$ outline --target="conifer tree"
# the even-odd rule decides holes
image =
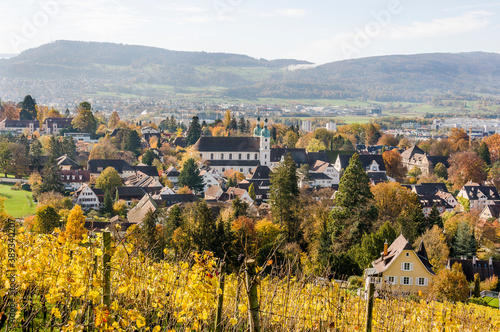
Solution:
[[[188,145],[192,145],[196,143],[201,136],[202,130],[202,129],[199,122],[199,118],[195,115],[192,119],[188,132],[187,137],[187,143]]]
[[[477,248],[477,242],[475,238],[474,232],[472,231],[471,227],[468,223],[464,221],[459,224],[455,235],[452,241],[451,247],[452,251],[451,256],[457,258],[463,256],[470,258],[476,254]]]
[[[43,173],[42,180],[40,188],[40,193],[52,191],[60,193],[64,193],[64,186],[61,177],[61,173],[55,161],[53,158],[49,158],[49,160],[46,164],[43,169]]]
[[[332,241],[338,250],[344,250],[361,241],[363,234],[370,232],[374,221],[377,219],[378,212],[373,199],[373,195],[370,189],[369,179],[359,159],[358,154],[354,154],[351,158],[349,164],[342,177],[339,184],[339,188],[334,200],[335,207],[332,213],[332,217],[333,221],[330,226],[330,231],[332,235]]]
[[[26,95],[22,103],[22,108],[19,114],[20,120],[33,120],[37,119],[37,115],[36,102],[31,96],[32,95]]]
[[[201,192],[204,187],[203,179],[198,168],[197,167],[193,158],[189,158],[184,164],[181,172],[178,178],[179,187],[186,186],[195,192]]]
[[[293,242],[298,240],[299,230],[298,219],[295,212],[296,200],[299,193],[295,162],[290,153],[288,153],[283,160],[272,172],[270,182],[270,201],[272,213],[275,220],[278,224],[286,229],[287,239],[288,242]]]
[[[51,206],[45,205],[37,208],[35,216],[35,224],[34,231],[38,233],[46,234],[50,234],[55,228],[60,226],[60,217],[56,210]]]
[[[253,183],[251,183],[248,189],[249,196],[255,201],[256,199],[255,188]]]
[[[483,141],[480,145],[477,151],[478,156],[489,166],[491,166],[491,158],[489,149],[486,143]]]
[[[441,228],[444,228],[443,221],[437,208],[435,204],[434,204],[427,218],[427,226],[429,229],[433,227],[433,225],[436,225]]]

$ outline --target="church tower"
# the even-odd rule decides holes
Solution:
[[[260,163],[261,165],[270,167],[270,131],[267,126],[268,119],[265,119],[265,123],[263,128],[261,129],[260,136]],[[259,125],[258,123],[258,127],[260,127]]]

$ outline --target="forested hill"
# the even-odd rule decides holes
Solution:
[[[333,62],[315,67],[291,71],[287,67],[297,65],[310,65],[307,61],[289,59],[275,60],[256,59],[245,55],[218,53],[172,51],[158,48],[107,43],[64,41],[57,41],[24,52],[13,58],[0,60],[0,75],[11,84],[17,80],[35,79],[39,80],[79,80],[90,82],[93,91],[119,92],[139,84],[151,84],[155,90],[161,85],[180,87],[189,93],[207,90],[215,91],[220,96],[250,99],[260,97],[287,98],[352,98],[385,101],[427,101],[431,95],[445,93],[500,94],[500,54],[474,52],[468,53],[442,53],[381,56]],[[154,96],[161,96],[161,90],[157,90]]]

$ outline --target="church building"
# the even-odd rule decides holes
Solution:
[[[271,162],[270,131],[267,127],[267,118],[263,127],[258,124],[253,133],[253,137],[201,137],[194,146],[204,163],[221,174],[227,170],[232,169],[246,175],[257,166],[261,165],[271,167]]]

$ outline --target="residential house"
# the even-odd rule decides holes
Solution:
[[[217,185],[213,185],[206,190],[204,195],[206,200],[219,200],[219,199],[222,195],[224,192],[221,187]]]
[[[158,205],[160,205],[167,208],[173,205],[181,203],[192,203],[197,201],[199,199],[193,194],[172,194],[168,192],[165,191],[161,193],[153,196],[152,197]]]
[[[125,201],[127,205],[132,205],[133,202],[141,200],[147,194],[143,187],[137,186],[121,186],[116,188],[115,195],[116,199]]]
[[[207,170],[203,169],[200,172],[200,176],[202,176],[204,185],[203,192],[205,192],[212,186],[214,186],[219,185],[219,181]]]
[[[461,188],[457,196],[458,197],[466,199],[469,202],[470,210],[475,210],[482,211],[486,205],[494,205],[500,201],[500,196],[495,186],[486,186],[480,185],[476,183],[469,182]]]
[[[321,173],[326,175],[332,179],[333,180],[333,184],[339,184],[340,174],[333,164],[320,160],[318,160],[310,167],[309,172],[312,173]]]
[[[79,189],[83,185],[90,181],[90,171],[78,169],[80,170],[68,169],[70,170],[61,170],[61,174],[62,182],[64,185],[66,190],[70,191],[74,191]]]
[[[491,218],[498,219],[500,215],[500,202],[494,205],[486,205],[480,213],[479,216],[479,218],[483,220],[487,220]]]
[[[70,158],[66,155],[66,154],[56,159],[56,162],[60,170],[80,170],[82,167],[75,162],[75,161]]]
[[[87,164],[87,168],[90,172],[91,178],[98,178],[101,172],[108,167],[114,168],[122,178],[126,178],[130,176],[135,174],[136,170],[128,164],[125,160],[117,159],[90,159]]]
[[[73,118],[55,117],[47,117],[43,122],[42,127],[46,134],[51,135],[57,134],[60,130],[66,128],[70,127],[73,120]]]
[[[142,164],[140,164],[136,166],[132,166],[133,170],[134,168],[136,172],[141,172],[146,175],[152,177],[156,180],[159,181],[159,177],[158,168],[157,170],[156,166],[150,166],[140,163]]]
[[[383,182],[389,181],[393,181],[395,180],[387,176],[385,164],[383,160],[382,155],[359,155],[359,159],[370,180],[373,185]],[[347,154],[338,154],[334,166],[341,176],[349,164],[349,162],[354,153]]]
[[[81,185],[81,186],[74,194],[74,203],[81,206],[83,210],[88,210],[92,209],[96,210],[100,209],[102,203],[104,199],[104,193],[101,189],[95,188],[90,187],[87,183]]]
[[[176,186],[177,186],[178,180],[180,173],[174,166],[170,166],[167,170],[163,172],[163,175],[166,176],[169,181]]]
[[[462,269],[468,281],[471,282],[474,280],[474,274],[478,273],[481,281],[482,281],[491,277],[494,276],[500,277],[500,261],[494,261],[491,257],[487,260],[478,260],[476,256],[471,259],[461,258],[449,258],[446,268],[451,269],[454,264],[458,263],[462,265]]]
[[[434,173],[434,168],[438,163],[442,163],[447,169],[449,166],[448,157],[438,156],[429,156],[422,150],[417,146],[412,147],[407,149],[401,153],[402,161],[403,166],[407,168],[408,171],[414,167],[418,167],[422,172],[425,175]]]
[[[39,131],[39,120],[9,120],[6,118],[0,122],[0,131],[10,132],[16,135],[20,135],[24,133],[28,135],[32,135],[35,131]]]
[[[255,202],[253,200],[245,189],[243,189],[235,187],[231,187],[227,189],[227,190],[220,198],[221,201],[227,201],[235,199],[237,197],[243,201],[244,201],[250,205],[251,205]]]
[[[384,290],[408,293],[421,291],[425,292],[432,281],[435,274],[429,261],[424,244],[425,243],[421,242],[419,248],[415,251],[402,234],[390,246],[386,243],[380,258],[372,262],[373,267],[366,270],[364,275],[376,278],[376,288]]]
[[[138,170],[135,174],[128,177],[124,180],[124,185],[128,187],[142,187],[145,191],[149,193],[153,193],[160,192],[163,188],[162,184],[152,176],[149,176],[144,173]]]
[[[133,208],[128,211],[127,215],[127,219],[130,223],[141,224],[144,218],[149,211],[156,212],[158,208],[157,204],[150,196],[146,194]]]
[[[149,139],[154,136],[160,139],[161,135],[161,131],[150,126],[146,126],[146,127],[141,128],[141,132],[144,139],[149,142]]]
[[[318,173],[310,172],[309,175],[309,180],[307,181],[300,181],[305,183],[300,187],[302,187],[306,184],[310,186],[311,187],[331,187],[335,184],[339,184],[334,182],[334,180],[324,173]]]
[[[437,206],[436,207],[440,214],[442,214],[445,212],[452,212],[455,208],[451,205],[444,199],[437,195],[418,195],[418,197],[423,209],[423,214],[427,217],[429,216],[433,206]]]

